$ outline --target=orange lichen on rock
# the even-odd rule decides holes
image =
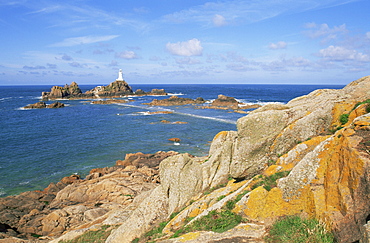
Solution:
[[[352,129],[348,127],[329,137],[322,137],[305,142],[306,146],[322,147],[318,150],[311,153],[317,153],[317,169],[310,172],[314,176],[310,176],[295,168],[294,175],[291,175],[301,179],[298,183],[298,189],[290,184],[283,186],[278,183],[278,187],[273,188],[269,191],[265,190],[262,186],[255,189],[250,193],[249,198],[242,202],[238,203],[234,211],[238,213],[242,213],[251,220],[273,220],[281,216],[298,214],[316,218],[321,220],[334,230],[337,236],[342,237],[344,241],[359,233],[359,226],[365,223],[366,216],[370,213],[369,207],[370,205],[366,191],[366,186],[361,183],[366,183],[365,172],[365,159],[368,167],[369,159],[360,151],[357,148],[363,138]],[[296,163],[292,158],[288,164],[286,158],[294,155],[287,155],[278,161],[281,165],[272,165],[264,173],[269,175],[277,172],[277,167],[281,166],[280,171],[286,170],[286,166]],[[352,224],[347,231],[342,229],[347,224]],[[358,226],[354,225],[354,218],[358,220]],[[302,156],[296,154],[296,158],[301,158],[303,162]],[[302,150],[303,154],[307,154],[307,150]],[[358,232],[350,232],[356,228]],[[362,133],[368,133],[368,131],[362,131]],[[295,153],[294,149],[290,152]],[[359,211],[358,208],[364,209]]]
[[[226,137],[228,133],[227,131],[222,131],[217,134],[215,136],[213,140],[215,140],[220,137]]]

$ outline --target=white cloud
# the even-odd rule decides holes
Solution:
[[[197,39],[195,38],[188,41],[183,42],[171,43],[167,43],[166,46],[167,50],[172,54],[174,55],[185,56],[200,56],[202,55],[203,47],[201,46],[201,42]]]
[[[305,27],[311,30],[306,31],[306,33],[310,38],[314,39],[319,38],[323,38],[323,42],[326,42],[330,40],[336,39],[338,34],[344,34],[348,32],[347,28],[346,30],[346,25],[344,24],[330,28],[328,24],[324,24],[318,25],[314,23],[307,23]]]
[[[209,1],[203,4],[196,5],[196,6],[166,15],[163,18],[164,21],[179,23],[188,22],[195,22],[204,24],[210,27],[214,22],[214,17],[217,15],[221,16],[228,20],[228,23],[233,24],[239,24],[252,23],[276,17],[277,16],[285,14],[300,13],[315,9],[319,9],[348,3],[356,0],[314,0],[304,1],[286,0],[282,1],[270,0],[257,1],[245,0],[230,0],[228,1]]]
[[[124,51],[119,53],[118,54],[117,52],[115,56],[119,58],[128,59],[137,59],[138,57],[134,51]]]
[[[200,61],[193,58],[188,57],[184,57],[182,58],[178,58],[176,59],[176,63],[181,65],[184,64],[188,65],[199,64],[200,62]]]
[[[332,46],[332,45],[325,49],[321,49],[318,54],[318,56],[323,57],[323,58],[335,61],[341,61],[352,60],[356,61],[365,62],[370,61],[370,57],[368,55],[358,52],[355,50],[351,50],[344,47],[338,46]]]
[[[49,45],[52,47],[66,47],[80,45],[85,44],[89,44],[99,42],[108,41],[118,37],[120,35],[108,35],[106,36],[85,36],[79,37],[67,38],[60,42]]]
[[[269,49],[275,50],[280,49],[285,49],[287,45],[287,43],[283,41],[280,41],[276,43],[270,43],[269,45]]]
[[[223,26],[227,24],[225,17],[221,15],[217,14],[213,17],[213,19],[212,20],[214,25],[218,27]]]
[[[367,38],[370,39],[370,32],[367,32],[366,35]]]

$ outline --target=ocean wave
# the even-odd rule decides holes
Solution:
[[[203,119],[205,119],[217,121],[225,123],[236,124],[236,121],[232,120],[214,117],[205,116],[187,113],[179,112],[175,110],[170,109],[161,107],[145,107],[137,105],[127,104],[119,104],[117,105],[123,106],[134,107],[132,108],[148,109],[162,111],[168,111],[173,113],[174,114],[193,117]],[[133,114],[128,114],[131,115],[138,115],[138,113],[131,113]],[[141,113],[144,114],[144,113],[145,112]]]
[[[22,182],[20,182],[19,185],[26,185],[30,183],[30,180]]]
[[[196,118],[212,120],[221,122],[225,123],[236,124],[236,121],[232,120],[226,119],[221,118],[213,117],[198,115],[187,113],[177,112],[173,112],[176,114],[187,116],[195,117]]]
[[[262,105],[273,104],[285,104],[282,102],[274,102],[260,101],[258,100],[254,102],[249,101],[251,100],[241,99],[235,99],[235,100],[244,104],[245,105],[260,105],[264,106]]]
[[[3,97],[5,98],[0,98],[0,101],[3,101],[15,98],[16,97]]]
[[[186,95],[184,94],[180,92],[181,93],[168,93],[169,96],[179,96]]]

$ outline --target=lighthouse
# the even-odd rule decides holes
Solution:
[[[118,76],[119,77],[115,80],[118,81],[124,81],[122,75],[122,69],[119,69]]]

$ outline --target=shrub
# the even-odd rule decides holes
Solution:
[[[288,216],[274,223],[269,231],[269,235],[265,237],[266,242],[281,243],[285,242],[308,243],[331,243],[335,242],[333,235],[325,229],[324,225],[320,224],[317,220],[313,219],[303,219],[297,216]]]
[[[348,120],[349,114],[343,114],[341,115],[340,115],[339,120],[343,126],[345,124],[349,121]]]

